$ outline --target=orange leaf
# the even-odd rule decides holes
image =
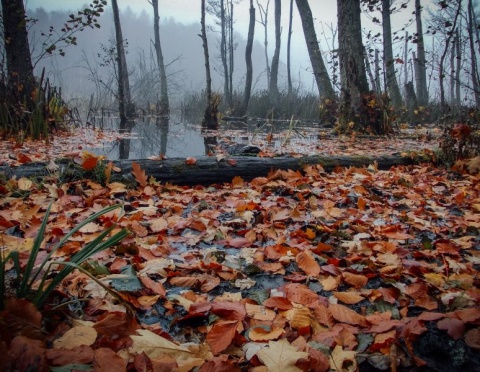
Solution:
[[[81,165],[84,170],[88,171],[92,170],[96,167],[99,158],[95,156],[87,156],[83,161]]]
[[[366,326],[367,324],[365,317],[343,305],[337,304],[330,304],[329,307],[331,313],[335,320],[339,322],[355,325]]]
[[[300,252],[296,257],[296,261],[300,269],[302,269],[307,275],[315,277],[319,275],[320,271],[320,267],[319,265],[308,251],[303,251],[305,252]]]
[[[390,348],[391,345],[395,342],[396,338],[396,331],[395,329],[385,333],[380,333],[376,335],[373,343],[370,348],[370,351],[375,352],[386,348]]]
[[[345,282],[351,285],[356,288],[360,288],[366,285],[368,281],[367,277],[363,275],[354,274],[349,272],[343,272],[342,275]]]
[[[355,304],[364,300],[364,297],[363,297],[356,292],[333,292],[333,295],[340,301],[347,304]]]
[[[286,298],[282,297],[271,297],[266,300],[263,303],[264,306],[270,308],[275,308],[279,310],[288,310],[292,308],[293,306],[291,302]]]
[[[302,284],[296,283],[291,283],[284,286],[285,293],[287,298],[292,302],[300,304],[307,305],[311,304],[316,301],[318,301],[319,297],[316,293],[311,290],[306,286]]]
[[[219,324],[215,324],[206,337],[206,341],[210,348],[213,353],[219,353],[227,348],[231,343],[234,339],[239,322],[237,321]]]
[[[160,295],[163,297],[167,296],[166,295],[166,291],[162,283],[161,282],[152,280],[150,277],[146,276],[139,276],[139,278],[143,285],[154,293]]]
[[[359,199],[358,197],[357,205],[360,210],[365,210],[367,203],[366,199],[362,197],[360,197]]]
[[[187,157],[185,163],[188,165],[192,165],[196,164],[197,160],[195,157]]]
[[[133,161],[132,162],[132,172],[136,180],[139,184],[141,187],[145,187],[147,184],[147,177],[145,171],[141,169],[140,165],[137,162]]]
[[[221,301],[219,302],[213,302],[211,312],[214,314],[218,315],[223,318],[229,320],[236,320],[243,321],[246,315],[245,307],[242,303],[236,302]]]
[[[235,176],[232,180],[232,186],[235,188],[242,188],[244,185],[244,179],[239,176]]]
[[[254,327],[250,328],[248,335],[249,339],[256,342],[260,341],[260,342],[278,339],[284,332],[285,331],[281,328],[265,329],[266,328],[259,326]]]
[[[339,281],[337,277],[329,276],[325,279],[320,280],[320,282],[322,286],[325,291],[331,291],[337,288],[339,284]]]

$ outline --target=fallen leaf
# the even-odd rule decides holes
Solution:
[[[256,354],[262,363],[272,372],[301,372],[301,369],[295,366],[295,365],[299,359],[305,359],[308,357],[308,353],[304,352],[299,352],[296,347],[290,345],[287,339],[282,339],[278,341],[269,341],[268,347],[266,347],[260,350]]]
[[[320,273],[320,267],[319,265],[313,257],[308,251],[304,251],[297,254],[296,259],[296,261],[300,269],[301,269],[308,275],[314,277],[318,276]]]
[[[333,292],[333,295],[340,301],[347,304],[355,304],[364,300],[365,298],[356,292]]]
[[[141,169],[140,164],[134,161],[132,161],[132,173],[134,176],[136,180],[141,187],[145,187],[147,184],[147,176],[144,170]]]
[[[93,345],[96,340],[97,336],[97,331],[93,327],[83,326],[75,326],[69,330],[61,337],[55,340],[53,343],[54,348],[59,349],[57,348],[72,349],[84,345],[88,346]]]
[[[144,352],[152,359],[158,358],[165,354],[175,358],[180,356],[187,357],[193,355],[190,351],[146,329],[140,329],[136,331],[137,335],[131,335],[130,337],[133,342],[132,346],[129,348],[129,352],[133,354],[139,354]]]
[[[330,367],[332,371],[339,372],[353,372],[357,371],[356,351],[351,351],[343,350],[342,346],[337,345],[332,352],[329,360],[330,362]]]
[[[366,321],[365,316],[361,315],[347,307],[343,305],[337,304],[330,304],[329,309],[333,317],[339,322],[355,325],[361,326],[363,327],[367,325]]]
[[[442,330],[446,330],[449,335],[455,340],[462,338],[465,330],[465,327],[462,321],[454,318],[443,318],[437,322],[437,327]]]
[[[249,339],[256,342],[263,342],[277,339],[285,333],[284,329],[280,328],[275,328],[271,329],[268,327],[257,326],[249,329],[248,336]]]
[[[195,157],[187,157],[185,161],[186,164],[188,165],[192,165],[196,164],[197,160]]]
[[[214,325],[207,335],[205,340],[210,347],[211,351],[215,354],[219,353],[226,349],[232,342],[235,336],[239,323],[237,320],[232,322],[218,323]]]

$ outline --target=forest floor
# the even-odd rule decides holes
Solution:
[[[83,266],[90,274],[76,271],[66,278],[41,313],[25,301],[11,299],[0,316],[0,365],[23,371],[34,365],[40,370],[68,370],[73,369],[159,371],[357,371],[394,370],[403,371],[477,371],[480,365],[480,183],[478,168],[471,174],[452,171],[430,164],[396,167],[380,172],[373,163],[369,168],[346,168],[327,173],[319,166],[305,167],[304,172],[276,171],[248,182],[236,176],[231,183],[185,187],[159,183],[137,170],[133,175],[139,182],[135,189],[118,182],[103,185],[89,179],[60,184],[54,174],[41,180],[14,179],[1,182],[0,225],[3,255],[17,249],[24,266],[49,202],[53,203],[39,260],[44,259],[52,245],[85,218],[111,204],[123,204],[123,213],[112,212],[81,228],[53,257],[58,261],[67,259],[116,221],[114,232],[127,227],[131,233],[119,246],[99,253]],[[434,149],[436,141],[423,132],[414,138],[325,138],[320,148],[309,147],[308,152],[377,155]],[[88,140],[60,138],[49,147],[27,142],[20,146],[4,141],[1,162],[16,166],[37,160],[48,161],[66,155],[78,157]],[[91,142],[118,137],[93,131]],[[272,156],[267,138],[263,140],[262,156]],[[299,155],[298,146],[290,151],[283,146],[282,152]],[[99,284],[115,290],[114,295]]]

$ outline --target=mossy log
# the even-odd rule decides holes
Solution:
[[[302,170],[304,166],[320,164],[328,173],[338,167],[366,167],[376,162],[378,169],[385,170],[397,165],[412,165],[426,160],[422,159],[414,159],[397,155],[388,155],[376,157],[354,156],[324,156],[314,155],[297,158],[293,157],[278,157],[270,158],[239,156],[231,156],[227,160],[217,161],[216,157],[198,156],[196,163],[192,165],[188,165],[185,158],[173,158],[160,161],[144,159],[134,160],[119,160],[112,162],[121,170],[121,175],[131,175],[133,161],[139,164],[148,176],[153,176],[156,180],[164,183],[168,182],[180,185],[206,185],[231,181],[233,177],[239,176],[246,180],[250,180],[256,177],[265,176],[272,170]],[[46,163],[31,163],[16,167],[0,166],[0,173],[9,178],[13,176],[19,177],[34,177],[50,175]],[[56,162],[61,168],[69,167],[70,176],[66,178],[82,178],[81,171],[76,177],[70,173],[76,169],[67,165],[72,163],[70,159]]]

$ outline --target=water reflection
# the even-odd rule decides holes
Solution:
[[[99,155],[105,155],[109,160],[126,159],[144,159],[163,155],[169,158],[196,156],[202,156],[210,153],[217,144],[217,132],[212,131],[197,124],[191,124],[181,121],[177,116],[147,116],[123,123],[116,117],[104,117],[97,122],[101,130],[121,132],[128,135],[114,142],[108,143],[100,147],[92,147],[86,149]],[[247,144],[267,133],[277,134],[290,132],[291,136],[311,143],[318,141],[319,129],[310,123],[302,123],[292,129],[290,121],[274,121],[249,119],[248,122],[240,121],[229,121],[221,123],[220,136],[225,136],[238,143]],[[285,138],[278,136],[276,140],[270,144],[274,147],[281,146]]]

